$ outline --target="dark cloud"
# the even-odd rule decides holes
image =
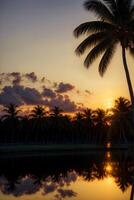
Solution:
[[[41,186],[39,185],[41,184],[35,183],[34,179],[33,179],[30,177],[26,176],[19,180],[17,182],[15,185],[15,187],[9,189],[8,185],[10,185],[10,184],[5,177],[1,177],[0,180],[0,191],[1,189],[2,193],[7,194],[11,194],[17,197],[17,196],[21,196],[27,194],[33,194],[37,192],[37,190],[38,192]]]
[[[71,91],[76,88],[75,87],[69,83],[65,83],[61,82],[60,83],[54,82],[49,81],[46,77],[41,77],[43,78],[38,79],[37,75],[34,72],[21,74],[22,73],[17,72],[14,72],[10,73],[0,73],[0,85],[1,83],[0,92],[0,105],[4,105],[6,104],[13,103],[19,105],[38,105],[38,104],[47,106],[51,109],[55,106],[61,107],[65,112],[74,112],[78,110],[79,110],[78,105],[73,101],[70,98],[67,94],[67,92]],[[25,86],[22,84],[27,84],[26,80],[33,83],[38,81],[39,85],[40,83],[40,88],[42,88],[42,91],[37,90],[39,89],[28,87],[30,86]],[[88,89],[84,92],[89,93]]]
[[[90,92],[92,91],[87,90],[85,90],[85,93],[89,95],[93,94]]]
[[[24,75],[26,78],[34,83],[35,82],[38,80],[36,74],[33,72],[29,73],[27,73]]]
[[[72,112],[76,111],[77,107],[77,106],[74,101],[71,101],[67,95],[63,96],[59,94],[57,94],[57,95],[50,90],[45,90],[45,95],[43,90],[43,93],[38,91],[37,89],[28,87],[20,86],[5,86],[0,94],[0,105],[4,105],[6,104],[13,103],[19,105],[25,105],[23,104],[30,105],[37,105],[37,104],[49,106],[47,107],[51,108],[57,106],[61,107],[65,112]],[[48,100],[47,97],[50,97]],[[46,97],[45,99],[43,98]]]
[[[68,197],[69,198],[74,197],[78,194],[73,191],[74,190],[68,189],[59,189],[57,190],[59,194],[59,195],[56,196],[58,197],[57,200],[60,196],[61,198],[59,199],[63,198],[67,198]]]
[[[42,94],[44,97],[53,98],[57,97],[56,96],[56,93],[51,89],[45,88],[44,86]]]
[[[53,192],[57,189],[58,185],[57,183],[53,182],[49,183],[48,185],[48,183],[44,183],[44,187],[43,185],[44,189],[44,194],[47,194]]]
[[[14,77],[13,81],[12,82],[13,85],[20,85],[22,78],[20,73],[18,72],[13,72],[9,74],[11,75],[10,76]]]
[[[30,105],[43,104],[42,96],[41,95],[39,91],[34,88],[32,88],[21,86],[6,86],[2,89],[4,90],[0,93],[0,104],[6,104],[13,103],[19,105],[27,104]]]
[[[74,190],[68,189],[64,189],[65,184],[61,185],[60,182],[62,181],[56,181],[54,182],[51,176],[50,176],[44,180],[46,181],[39,182],[37,181],[36,180],[33,176],[29,175],[28,177],[26,174],[26,176],[18,178],[14,184],[14,187],[10,187],[11,185],[9,180],[3,176],[0,176],[0,190],[3,194],[12,195],[16,197],[21,197],[19,196],[34,194],[42,189],[43,191],[42,195],[47,195],[47,194],[55,192],[55,198],[58,200],[65,198],[69,198],[74,197],[78,194],[73,191]],[[61,178],[63,183],[66,183],[66,179],[64,180],[65,177],[59,177]],[[68,175],[73,176],[70,174],[74,173],[73,174],[76,172],[68,172]],[[69,182],[73,181],[73,182],[77,180],[73,178],[69,180],[71,181]]]
[[[14,72],[10,73],[1,73],[0,76],[0,81],[2,85],[4,82],[11,82],[11,84],[16,85],[20,85],[20,84],[22,80],[21,74],[18,72]]]
[[[66,112],[72,112],[76,111],[77,107],[77,106],[74,101],[72,101],[67,97],[65,97],[61,95],[57,95],[57,97],[49,100],[46,99],[44,102],[44,104],[50,107],[51,108],[55,107],[56,106],[60,107],[61,108]]]
[[[25,78],[32,82],[33,83],[37,81],[38,80],[36,74],[34,72],[22,74],[18,72],[13,72],[11,73],[1,73],[0,76],[0,80],[2,83],[7,82],[9,82],[14,85],[20,85],[20,84],[23,79],[24,78]]]
[[[60,82],[57,86],[56,92],[61,93],[63,93],[73,90],[75,87],[69,83],[66,83]]]

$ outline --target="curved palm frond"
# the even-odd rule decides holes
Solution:
[[[109,7],[111,12],[114,14],[114,12],[116,9],[117,8],[115,0],[103,0],[103,2],[107,4],[105,5]]]
[[[84,66],[87,68],[91,65],[96,58],[108,48],[109,44],[109,38],[107,38],[105,39],[93,48],[89,53],[86,58],[84,62]]]
[[[80,55],[84,53],[86,49],[91,47],[92,45],[96,45],[98,41],[99,43],[101,40],[105,40],[104,39],[107,35],[109,33],[105,32],[97,32],[99,33],[95,33],[86,38],[76,49],[75,51],[77,55]]]
[[[89,22],[86,22],[79,25],[74,31],[74,36],[78,38],[80,36],[84,34],[88,33],[92,32],[90,33],[103,31],[110,30],[114,30],[112,29],[116,27],[115,26],[107,22],[99,21],[93,21]]]
[[[100,62],[99,67],[99,72],[102,77],[106,71],[109,64],[111,60],[112,59],[115,52],[115,50],[117,43],[116,43],[112,44],[112,45],[108,47],[103,56]]]
[[[110,8],[109,8],[102,3],[102,2],[95,0],[89,0],[85,2],[84,5],[85,9],[94,13],[102,20],[106,20],[110,22],[113,22],[113,16],[111,11]]]

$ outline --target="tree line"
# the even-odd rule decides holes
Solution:
[[[134,142],[134,136],[132,114],[132,107],[130,101],[124,98],[125,97],[121,97],[116,100],[113,108],[106,110],[99,108],[95,110],[88,108],[76,113],[73,117],[65,114],[62,109],[56,106],[48,112],[46,110],[43,106],[39,105],[35,106],[31,112],[29,116],[22,117],[21,111],[17,105],[11,104],[5,106],[3,110],[6,114],[3,115],[0,120],[0,144],[12,144],[16,143],[21,144],[80,144],[96,144],[100,145],[105,144],[109,141],[112,143],[120,144]]]

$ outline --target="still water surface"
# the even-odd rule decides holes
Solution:
[[[134,172],[134,157],[132,152],[127,152],[116,152],[112,153],[108,152],[94,152],[79,154],[61,155],[57,154],[53,155],[41,155],[39,154],[26,156],[22,155],[6,156],[0,156],[0,200],[63,200],[61,199],[70,200],[134,200],[131,194],[132,192],[132,188]]]

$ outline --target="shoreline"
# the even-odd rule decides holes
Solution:
[[[43,152],[45,153],[52,152],[56,153],[61,152],[78,152],[95,151],[99,150],[104,151],[108,151],[129,150],[134,150],[134,144],[126,144],[114,145],[110,147],[107,147],[102,145],[98,145],[80,144],[71,145],[73,144],[60,145],[62,144],[54,145],[37,145],[31,144],[27,145],[19,144],[14,144],[12,145],[1,145],[0,148],[0,153],[23,153],[27,152],[31,153],[38,152],[38,153]]]

